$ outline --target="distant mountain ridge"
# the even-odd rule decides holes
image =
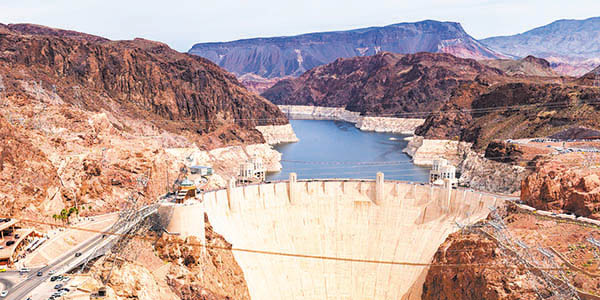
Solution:
[[[506,77],[502,71],[493,67],[489,67],[471,59],[464,59],[443,53],[434,53],[400,54],[384,52],[371,56],[340,59],[328,64],[314,68],[297,78],[291,78],[280,81],[261,95],[276,104],[340,107],[366,115],[382,116],[436,110],[452,99],[466,99],[486,89],[490,84]]]
[[[239,76],[250,73],[269,78],[292,76],[299,76],[305,72],[317,66],[329,63],[339,58],[374,55],[382,51],[405,54],[422,52],[447,53],[464,58],[486,59],[505,58],[502,54],[489,49],[466,33],[459,23],[428,20],[414,23],[401,23],[380,27],[373,27],[344,31],[312,33],[287,37],[257,38],[226,42],[196,44],[187,52],[207,58],[229,71]]]
[[[551,64],[553,68],[560,73],[578,76],[585,74],[600,63],[600,17],[595,17],[582,20],[558,20],[547,25],[532,29],[523,33],[509,36],[492,37],[480,40],[484,45],[499,52],[519,58],[531,55],[547,59]]]

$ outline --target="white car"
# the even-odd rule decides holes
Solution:
[[[56,273],[56,270],[52,270],[47,273],[50,275],[52,275]]]
[[[8,293],[9,292],[5,290],[1,292],[0,293],[0,297],[7,297]]]

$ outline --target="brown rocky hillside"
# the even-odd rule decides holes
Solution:
[[[552,68],[551,64],[545,59],[535,57],[531,55],[518,60],[508,59],[482,60],[480,62],[491,67],[497,68],[503,71],[509,75],[540,76],[558,76],[556,72]]]
[[[341,107],[367,115],[389,115],[436,110],[452,99],[459,102],[468,98],[473,94],[477,94],[499,80],[504,80],[505,74],[500,70],[483,65],[474,60],[458,58],[449,54],[431,53],[422,53],[403,55],[383,52],[369,57],[358,57],[346,59],[339,59],[332,63],[312,69],[298,78],[282,80],[261,95],[277,104],[313,105],[318,106]]]
[[[131,194],[136,195],[141,203],[151,202],[164,193],[178,174],[179,167],[164,148],[197,146],[208,149],[237,144],[262,143],[264,139],[254,126],[261,124],[282,124],[288,121],[278,108],[263,98],[249,92],[232,76],[214,64],[200,57],[179,53],[160,43],[138,39],[131,41],[112,41],[91,35],[27,24],[21,25],[0,25],[0,213],[49,220],[62,209],[74,206],[85,207],[81,214],[94,214],[121,209]]]
[[[206,59],[178,52],[161,43],[140,39],[129,41],[112,41],[70,31],[55,30],[33,25],[7,25],[8,33],[0,35],[0,72],[3,76],[7,94],[23,92],[22,82],[40,82],[43,88],[53,90],[66,102],[93,111],[107,110],[145,119],[159,127],[174,131],[185,130],[195,134],[209,133],[225,126],[230,126],[229,138],[250,142],[261,141],[261,136],[252,128],[260,123],[256,119],[265,119],[259,124],[282,124],[288,122],[277,108],[260,97],[248,92],[234,77]]]
[[[597,274],[598,267],[597,250],[587,239],[591,237],[597,240],[600,236],[599,228],[556,220],[515,211],[509,211],[503,218],[504,227],[499,231],[484,222],[450,235],[439,248],[433,259],[433,264],[454,265],[464,265],[459,267],[431,267],[427,273],[423,288],[422,299],[545,299],[576,299],[560,293],[557,285],[566,290],[564,282],[568,282],[581,299],[596,299],[600,289],[600,280]],[[558,268],[562,268],[562,272],[547,269],[543,274],[539,268]],[[504,240],[501,245],[498,240],[499,236],[509,237],[509,241]],[[553,255],[545,256],[540,249]]]

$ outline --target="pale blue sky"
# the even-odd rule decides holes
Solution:
[[[343,0],[338,1],[318,0],[287,1],[283,0],[203,0],[195,1],[173,0],[18,0],[0,0],[0,23],[33,23],[91,33],[113,39],[130,39],[138,37],[161,41],[180,51],[187,51],[195,42],[226,41],[249,37],[291,35],[310,32],[340,30],[371,26],[380,26],[394,23],[418,21],[426,19],[460,22],[468,33],[477,38],[518,33],[546,24],[558,19],[582,19],[600,15],[600,1],[596,0],[414,0]]]

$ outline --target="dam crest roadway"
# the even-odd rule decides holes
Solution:
[[[158,209],[162,225],[171,233],[177,233],[182,237],[195,236],[205,244],[204,213],[216,232],[220,234],[236,248],[301,255],[271,255],[241,251],[232,251],[244,274],[252,299],[420,299],[422,286],[428,266],[385,263],[374,263],[366,261],[404,262],[428,265],[441,244],[450,234],[460,229],[456,224],[472,224],[487,217],[491,208],[504,205],[504,197],[471,190],[394,181],[385,181],[383,173],[378,173],[375,180],[349,179],[324,179],[298,180],[292,172],[288,181],[234,187],[232,180],[226,189],[206,192],[197,196],[200,201],[189,201],[183,204],[162,201]],[[315,257],[340,258],[336,259],[316,259]]]

